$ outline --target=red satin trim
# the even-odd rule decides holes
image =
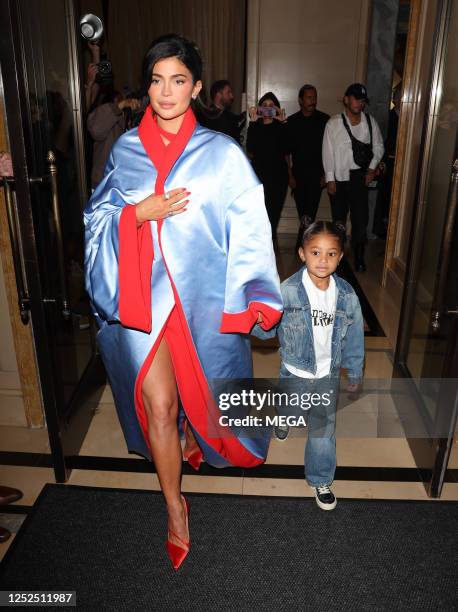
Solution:
[[[137,228],[136,211],[135,206],[127,205],[122,210],[119,223],[119,257],[118,261],[119,279],[119,314],[121,323],[125,326],[147,332],[151,332],[151,278],[153,255],[153,245],[150,225],[145,223]]]
[[[263,321],[260,325],[262,329],[267,330],[271,328],[278,323],[282,315],[281,312],[261,302],[254,301],[249,304],[248,310],[238,313],[223,313],[220,329],[220,333],[249,333],[258,320],[258,313],[261,312]]]
[[[147,332],[151,332],[151,276],[153,256],[153,244],[150,223],[144,223],[137,229],[135,206],[126,205],[121,213],[119,228],[119,257],[118,264],[119,286],[119,313],[121,323],[125,326]],[[173,166],[182,153],[192,135],[196,125],[196,119],[190,107],[186,112],[179,131],[167,147],[162,140],[156,118],[153,115],[151,107],[147,107],[138,129],[140,140],[157,171],[157,175],[154,193],[163,195],[165,181]]]

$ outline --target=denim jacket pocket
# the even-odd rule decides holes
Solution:
[[[295,355],[302,355],[304,350],[307,330],[305,318],[305,309],[302,307],[285,307],[281,324],[281,328],[284,338],[284,347],[287,353]]]
[[[342,319],[341,331],[340,338],[343,340],[345,337],[349,328],[353,323],[353,319],[346,316],[345,315]]]

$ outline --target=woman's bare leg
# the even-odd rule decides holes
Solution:
[[[142,389],[143,400],[148,420],[148,431],[152,454],[162,491],[166,501],[169,518],[169,528],[183,540],[189,540],[189,534],[187,530],[185,512],[181,497],[180,486],[182,459],[182,454],[177,424],[178,408],[178,396],[174,370],[169,350],[164,337],[157,350],[149,370],[144,379]],[[177,546],[180,542],[176,541]]]

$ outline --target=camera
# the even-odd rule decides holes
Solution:
[[[113,77],[112,66],[111,62],[107,59],[102,59],[97,65],[98,72],[97,73],[96,81],[100,83],[109,83],[113,82]]]
[[[276,108],[272,107],[261,106],[259,107],[258,108],[258,115],[265,117],[275,117],[277,113],[277,112]]]

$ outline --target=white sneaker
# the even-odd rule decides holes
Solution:
[[[337,500],[333,493],[328,485],[321,485],[323,486],[314,487],[316,503],[321,509],[326,511],[331,510],[335,508],[337,504]]]

